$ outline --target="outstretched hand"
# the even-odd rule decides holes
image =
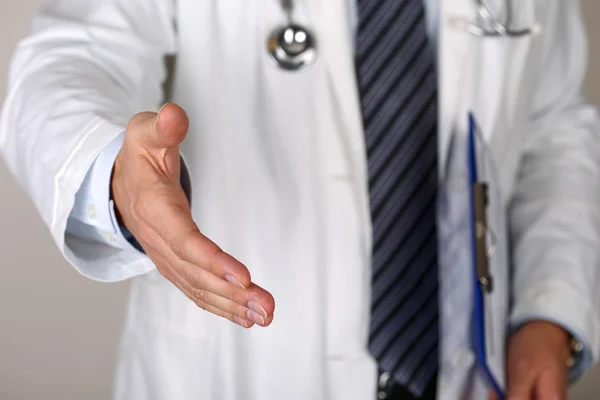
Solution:
[[[157,113],[146,112],[138,114],[131,119],[126,132],[124,143],[115,161],[111,186],[114,200],[119,216],[141,245],[161,273],[201,308],[232,321],[247,329],[254,324],[267,327],[272,321],[275,304],[272,294],[252,283],[249,269],[202,234],[193,220],[189,204],[180,182],[180,157],[179,146],[186,136],[189,125],[188,117],[183,109],[173,104],[167,104]]]

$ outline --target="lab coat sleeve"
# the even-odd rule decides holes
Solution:
[[[597,110],[586,102],[582,91],[587,65],[587,44],[578,1],[555,0],[538,3],[538,16],[543,26],[543,33],[534,40],[534,54],[541,55],[536,73],[537,89],[533,94],[534,108],[530,117],[530,130],[526,132],[521,163],[510,211],[510,219],[514,268],[513,275],[513,306],[510,319],[513,327],[531,319],[545,319],[563,326],[585,346],[578,363],[571,371],[572,380],[579,378],[599,357],[600,333],[599,311],[600,307],[600,168],[600,126]]]
[[[130,118],[139,111],[158,110],[163,95],[162,86],[166,73],[164,56],[176,52],[173,0],[83,0],[79,1],[55,0],[40,9],[33,21],[31,34],[18,44],[9,73],[9,90],[0,118],[0,149],[9,168],[33,201],[58,247],[70,263],[85,276],[102,281],[116,281],[147,272],[153,268],[149,259],[139,252],[119,248],[67,234],[66,227],[77,193],[91,165],[107,144],[124,131]]]

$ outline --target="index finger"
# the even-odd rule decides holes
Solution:
[[[183,201],[178,201],[179,196],[163,195],[154,199],[153,204],[148,211],[142,211],[139,216],[168,246],[179,259],[202,268],[216,276],[246,288],[250,286],[251,278],[249,271],[245,266],[233,257],[223,251],[218,245],[202,234],[192,218],[185,196],[182,192]]]

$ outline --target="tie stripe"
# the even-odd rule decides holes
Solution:
[[[400,50],[399,46],[407,43],[401,40],[406,32],[408,32],[414,20],[418,20],[418,11],[403,15],[399,15],[403,10],[407,3],[397,2],[397,6],[395,10],[385,10],[383,7],[379,9],[380,13],[384,15],[384,17],[372,22],[369,26],[364,26],[360,29],[362,34],[366,36],[366,40],[360,42],[356,52],[361,55],[364,50],[369,50],[369,61],[359,67],[373,72],[377,69],[372,69],[373,63],[396,56],[398,54],[385,49],[384,44],[392,42],[396,44],[394,50]],[[383,23],[385,27],[396,23],[400,23],[402,29],[398,30],[383,29],[379,29]],[[358,57],[359,62],[363,62],[367,56]],[[378,34],[372,35],[370,34],[373,29],[377,29]]]
[[[391,373],[395,380],[416,395],[420,395],[437,370],[438,338],[438,293],[436,219],[435,213],[437,189],[437,81],[433,56],[428,40],[425,23],[425,11],[421,0],[359,0],[359,24],[356,47],[356,69],[361,98],[368,164],[370,200],[373,234],[373,255],[372,300],[369,349],[382,368]]]
[[[403,286],[408,286],[412,287],[420,283],[420,279],[426,278],[427,269],[406,268],[398,271],[391,271],[388,269],[381,270],[376,278],[378,287],[374,290],[379,295],[374,295],[372,301],[373,308],[380,307],[384,308],[388,306],[385,301],[389,301],[390,297],[396,298],[402,294],[404,290]],[[430,260],[422,255],[435,250],[426,243],[419,243],[412,238],[413,242],[407,241],[407,246],[408,249],[395,255],[394,262],[401,263],[404,265],[408,265],[412,263],[428,264]],[[421,228],[414,234],[433,234],[433,230]],[[374,327],[377,321],[374,316],[372,324]],[[390,292],[390,296],[385,296],[381,294]],[[399,293],[394,292],[394,289],[398,290],[400,288]]]
[[[418,159],[420,163],[427,164],[426,159],[421,159],[422,154],[426,147],[435,144],[430,142],[435,141],[435,135],[432,131],[438,128],[431,119],[437,115],[437,111],[434,109],[425,110],[413,120],[405,121],[411,123],[407,126],[414,129],[418,126],[427,130],[431,134],[420,137],[403,136],[395,141],[388,140],[379,147],[380,158],[375,154],[372,155],[370,161],[370,171],[372,175],[369,181],[371,189],[371,206],[374,214],[378,214],[380,208],[382,207],[385,193],[387,188],[396,186],[406,176],[408,171],[394,168],[397,167],[406,167],[416,163]],[[408,125],[403,123],[405,120],[400,118],[397,124],[391,125],[391,129]],[[398,153],[406,153],[405,157]],[[386,187],[386,183],[393,184]],[[399,174],[398,171],[405,172]]]
[[[419,289],[419,285],[427,278],[427,271],[425,268],[421,269],[413,268],[405,268],[392,277],[388,283],[379,283],[381,290],[389,291],[390,296],[380,296],[373,299],[373,307],[380,307],[386,310],[374,317],[371,324],[374,335],[382,323],[388,320],[395,310],[392,306],[400,307],[405,303],[394,300],[410,295],[410,291],[404,289],[409,286],[413,290]],[[413,263],[418,263],[421,265],[428,265],[435,262],[434,249],[431,245],[421,244],[415,250],[412,254],[408,254],[398,258],[403,258],[407,261]]]
[[[359,72],[364,75],[361,82],[364,85],[370,85],[376,77],[382,76],[389,76],[404,67],[414,59],[414,57],[405,57],[402,55],[410,56],[418,53],[419,47],[428,41],[422,37],[420,41],[401,41],[392,48],[390,53],[390,47],[386,48],[381,42],[377,43],[378,51],[373,53],[373,58],[366,59],[365,64],[359,68]],[[406,26],[407,32],[415,26]],[[401,34],[406,33],[402,32],[397,35],[402,39]]]

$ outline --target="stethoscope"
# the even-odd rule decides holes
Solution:
[[[315,37],[308,29],[298,24],[294,23],[293,17],[294,5],[294,0],[280,0],[281,6],[287,17],[287,24],[276,28],[272,32],[269,36],[267,44],[268,52],[280,68],[286,70],[294,71],[313,63],[317,56]]]
[[[506,19],[502,22],[493,16],[489,10],[484,0],[475,0],[480,20],[480,24],[467,22],[463,26],[466,31],[478,37],[501,37],[514,38],[537,35],[541,30],[539,25],[535,22],[532,26],[520,29],[511,29],[513,12],[512,11],[512,0],[505,0]]]
[[[284,70],[295,71],[314,62],[317,55],[316,40],[311,31],[303,26],[294,22],[293,15],[295,0],[279,0],[282,8],[287,18],[287,24],[274,29],[268,37],[267,47],[270,55],[278,67]],[[505,21],[501,21],[493,16],[486,4],[486,0],[474,0],[479,16],[479,22],[475,23],[468,21],[460,21],[461,28],[478,37],[515,38],[539,34],[541,29],[537,23],[529,27],[518,29],[511,28],[512,20],[512,0],[505,0],[506,17]]]

